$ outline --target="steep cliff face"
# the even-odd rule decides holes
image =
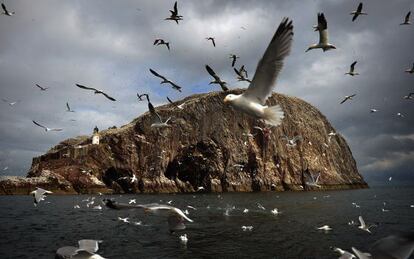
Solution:
[[[80,137],[63,141],[44,155],[34,158],[28,177],[39,177],[46,170],[67,180],[77,192],[90,192],[91,188],[117,192],[135,193],[172,192],[194,192],[200,187],[212,192],[291,190],[309,189],[305,182],[309,173],[315,175],[320,173],[319,184],[325,189],[360,188],[367,186],[357,168],[351,152],[344,139],[338,134],[328,141],[328,133],[334,130],[325,117],[315,108],[300,99],[274,93],[268,100],[268,105],[280,104],[285,113],[282,125],[271,129],[268,136],[253,127],[258,126],[264,128],[264,124],[223,104],[225,92],[215,92],[206,94],[194,95],[176,103],[157,107],[157,112],[164,118],[172,117],[171,128],[155,129],[150,127],[153,119],[149,113],[144,114],[125,126],[100,132],[101,140],[99,145],[91,145],[91,137]],[[282,135],[292,136],[301,135],[304,139],[294,147],[288,147]],[[131,182],[132,175],[137,176],[137,181]],[[176,107],[185,102],[183,109]],[[233,90],[232,93],[241,93],[241,90]]]

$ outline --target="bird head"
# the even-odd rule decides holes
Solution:
[[[225,103],[230,103],[234,101],[236,99],[237,99],[238,96],[233,94],[231,94],[227,95],[224,99],[224,103],[227,104]]]

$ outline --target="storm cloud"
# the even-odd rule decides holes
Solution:
[[[400,26],[406,13],[414,10],[414,3],[410,0],[388,1],[364,1],[364,8],[369,16],[361,16],[353,23],[349,14],[360,2],[343,0],[327,1],[272,1],[268,0],[252,1],[178,1],[178,8],[184,19],[179,25],[165,20],[175,1],[133,1],[63,1],[43,0],[37,1],[9,0],[4,2],[9,10],[17,12],[14,17],[0,15],[0,97],[11,101],[20,100],[16,105],[10,106],[5,102],[0,103],[0,167],[9,167],[7,174],[25,175],[30,166],[32,157],[40,155],[62,140],[79,135],[90,135],[95,124],[102,129],[126,124],[147,110],[146,104],[137,102],[136,93],[149,93],[155,105],[166,103],[166,95],[175,101],[191,94],[220,90],[217,86],[208,85],[210,78],[204,68],[207,63],[233,88],[248,87],[247,82],[237,82],[228,54],[235,53],[240,57],[235,66],[244,64],[251,76],[272,35],[283,17],[290,17],[294,24],[294,41],[292,51],[279,77],[275,91],[303,99],[320,109],[339,133],[345,137],[357,161],[359,170],[369,182],[382,181],[393,175],[394,181],[414,182],[412,166],[414,162],[414,100],[403,100],[403,96],[414,91],[414,76],[403,72],[414,63],[414,26]],[[328,22],[330,40],[338,49],[323,53],[319,50],[305,51],[309,45],[318,41],[318,34],[312,30],[318,12],[324,12]],[[151,67],[183,87],[183,92],[179,93],[167,87],[159,85],[159,80],[148,72]],[[112,102],[101,96],[76,88],[76,83],[99,88],[116,98],[118,102]],[[32,124],[32,119],[51,127],[63,127],[63,132],[46,132]],[[355,77],[345,76],[350,64],[357,59],[356,69],[361,74]],[[153,46],[154,38],[162,38],[170,42],[171,52],[163,46]],[[356,97],[350,102],[339,104],[343,96],[357,93]],[[46,92],[40,91],[34,84],[50,87]],[[205,37],[215,37],[216,49]],[[65,112],[67,101],[75,113]],[[370,108],[379,109],[378,113],[370,114]],[[397,116],[398,111],[403,114],[403,118]]]

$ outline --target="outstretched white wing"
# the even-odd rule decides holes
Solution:
[[[251,83],[248,88],[243,94],[243,96],[255,102],[265,103],[267,98],[271,93],[273,87],[277,77],[283,66],[283,60],[290,52],[293,35],[293,28],[292,21],[287,18],[284,18],[273,37],[262,58],[259,62],[254,76]]]
[[[359,220],[362,228],[365,228],[366,226],[364,219],[363,220],[362,216],[359,216]]]
[[[99,243],[103,243],[102,242],[101,240],[96,240],[82,239],[84,240],[79,240],[78,243],[79,247],[79,251],[84,250],[82,251],[86,251],[92,254],[96,253],[99,249]]]
[[[190,222],[193,222],[193,220],[192,220],[185,215],[180,209],[171,206],[163,205],[159,205],[157,206],[151,206],[146,208],[146,209],[151,210],[169,210],[174,213],[178,215],[186,220]]]

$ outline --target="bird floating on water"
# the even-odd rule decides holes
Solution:
[[[356,94],[352,94],[354,95],[346,96],[345,96],[343,100],[339,103],[342,104],[349,100],[352,100],[355,95],[356,97]]]
[[[403,23],[399,24],[402,25],[409,25],[411,24],[410,20],[411,12],[410,10],[406,15]]]
[[[162,79],[163,80],[159,83],[162,84],[167,83],[171,85],[173,89],[178,91],[181,92],[182,92],[181,87],[176,84],[170,80],[163,76],[158,73],[152,69],[151,68],[149,69],[152,74],[157,77]]]
[[[183,245],[186,245],[188,241],[188,239],[187,234],[183,234],[185,235],[182,235],[179,237],[180,241]]]
[[[275,209],[271,210],[271,212],[273,215],[277,215],[281,213],[277,208],[273,208]]]
[[[213,70],[209,65],[207,65],[205,66],[207,71],[214,79],[214,81],[212,81],[208,84],[219,84],[223,91],[228,91],[227,83],[226,82],[221,80],[220,78]]]
[[[367,15],[367,13],[363,12],[362,13],[363,4],[362,2],[360,3],[359,4],[356,11],[353,11],[349,14],[352,15],[353,15],[352,20],[354,22],[360,14],[361,15]]]
[[[64,129],[60,128],[49,128],[40,124],[33,120],[32,121],[33,123],[38,126],[42,128],[47,132],[52,131],[61,131]]]
[[[376,109],[370,109],[370,113],[375,113],[379,111]]]
[[[324,13],[318,13],[318,24],[319,25],[315,26],[314,25],[315,31],[319,31],[319,43],[315,44],[313,44],[304,52],[308,52],[309,50],[321,48],[324,52],[333,49],[337,49],[334,45],[329,43],[328,35],[327,22]]]
[[[229,104],[234,108],[255,118],[264,120],[268,124],[275,126],[280,125],[284,117],[284,113],[282,109],[278,104],[270,107],[265,104],[274,87],[276,79],[283,66],[283,60],[290,52],[293,35],[293,28],[292,21],[288,18],[284,18],[277,29],[262,58],[259,62],[254,76],[248,88],[240,95],[230,94],[225,97],[224,102],[225,104]]]
[[[360,74],[356,72],[354,72],[355,68],[355,66],[357,63],[357,61],[355,61],[350,65],[350,69],[349,72],[345,73],[345,75],[349,75],[353,76],[358,75]]]
[[[83,86],[85,85],[76,84],[76,86],[82,89],[89,90],[95,91],[94,92],[94,94],[101,94],[103,95],[108,99],[112,101],[116,101],[115,99],[104,92],[95,88],[89,87]]]
[[[11,16],[15,14],[15,13],[13,10],[12,12],[8,11],[4,3],[1,4],[3,11],[3,13],[2,14],[7,16]]]
[[[253,226],[243,226],[240,228],[244,231],[252,231],[253,230]]]

